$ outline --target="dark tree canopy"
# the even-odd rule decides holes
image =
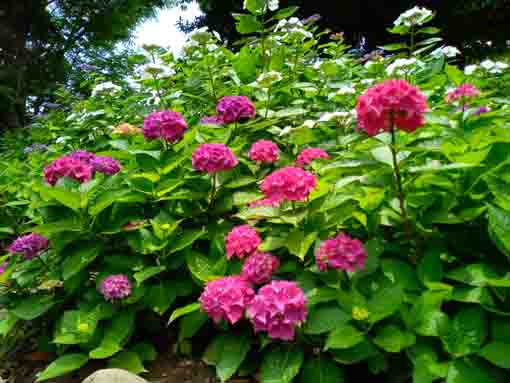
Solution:
[[[391,26],[400,13],[417,5],[423,6],[438,12],[433,24],[443,29],[443,34],[447,42],[469,50],[470,55],[477,55],[481,53],[476,51],[487,46],[481,42],[492,41],[495,49],[504,47],[509,37],[510,27],[508,23],[510,16],[510,0],[397,0],[375,1],[345,0],[341,1],[323,0],[280,0],[280,7],[295,5],[300,7],[299,16],[306,17],[316,14],[322,15],[321,26],[336,31],[343,31],[350,42],[354,43],[359,40],[360,36],[365,36],[370,47],[388,43],[392,37],[387,33],[386,29]],[[207,25],[221,33],[231,41],[235,34],[234,18],[230,15],[234,12],[242,12],[243,0],[199,0],[200,6],[205,15],[195,22],[184,27],[192,28],[196,26]],[[189,0],[180,0],[182,4]]]
[[[113,47],[117,42],[127,39],[133,29],[139,22],[152,15],[155,8],[173,4],[172,0],[1,0],[0,5],[0,131],[25,125],[27,98],[31,101],[31,107],[37,110],[43,101],[51,97],[51,93],[59,83],[67,83],[73,76],[78,77],[83,64],[108,61],[114,53]]]

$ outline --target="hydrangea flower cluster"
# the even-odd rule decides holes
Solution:
[[[251,208],[262,207],[264,206],[269,207],[279,207],[281,203],[281,201],[274,199],[269,198],[265,198],[253,202],[249,204],[250,209]]]
[[[132,291],[132,285],[128,277],[122,274],[116,275],[111,275],[107,277],[102,280],[99,289],[100,293],[104,296],[105,300],[113,302],[119,300],[126,298],[130,296]]]
[[[69,177],[81,183],[87,182],[91,180],[95,172],[103,173],[109,175],[117,174],[122,168],[119,162],[108,156],[98,156],[93,153],[81,150],[79,150],[56,160],[44,169],[44,176],[48,184],[55,185],[58,180],[63,177]]]
[[[233,324],[239,321],[244,315],[246,309],[253,299],[256,294],[248,282],[243,278],[239,276],[227,276],[207,283],[204,290],[199,299],[202,308],[215,323],[219,323],[223,319]]]
[[[468,100],[476,97],[480,95],[481,91],[471,84],[467,83],[461,85],[447,94],[446,98],[446,102],[451,103],[459,100],[464,103]]]
[[[48,248],[49,244],[49,240],[47,238],[36,233],[33,233],[19,237],[9,246],[8,251],[14,254],[21,254],[27,259],[31,259],[39,255]]]
[[[172,144],[177,142],[182,139],[184,133],[187,128],[187,124],[182,115],[177,112],[166,110],[164,111],[154,112],[148,115],[144,120],[143,133],[147,140],[162,139]]]
[[[227,258],[230,259],[235,256],[241,259],[243,259],[250,256],[256,252],[258,247],[263,242],[255,229],[248,225],[241,225],[233,228],[228,234],[225,239],[227,252]]]
[[[395,127],[408,132],[412,132],[425,124],[424,114],[428,108],[426,99],[419,89],[413,86],[404,80],[388,80],[367,90],[363,95],[358,98],[356,109],[359,128],[371,136],[377,135],[381,131],[390,131]]]
[[[367,252],[362,242],[356,239],[353,239],[346,234],[340,233],[334,238],[324,241],[317,250],[316,255],[316,260],[319,270],[325,272],[330,268],[353,272],[364,268],[367,256]]]
[[[315,188],[317,184],[317,179],[313,174],[300,168],[294,167],[286,167],[275,171],[265,178],[260,187],[261,190],[269,200],[281,202],[285,200],[290,201],[304,201]]]
[[[270,253],[264,253],[256,252],[247,259],[244,264],[242,269],[241,276],[251,283],[257,285],[268,283],[280,265],[279,259]]]
[[[304,167],[310,165],[314,160],[319,159],[329,159],[331,158],[327,152],[319,148],[307,148],[302,151],[298,156],[296,164],[300,167]]]
[[[98,84],[94,87],[91,94],[93,98],[94,97],[103,94],[110,93],[110,94],[119,92],[123,89],[121,87],[111,82],[106,82]]]
[[[192,165],[195,170],[212,174],[233,169],[238,164],[238,160],[232,151],[224,144],[202,144],[196,149],[192,155]]]
[[[247,119],[250,119],[254,118],[256,114],[255,107],[251,101],[245,96],[227,96],[221,98],[217,106],[217,113],[223,122],[227,124]]]
[[[84,183],[90,181],[93,175],[93,170],[92,166],[79,160],[73,158],[69,156],[65,156],[56,160],[44,168],[44,179],[51,185],[55,185],[60,178],[67,177],[74,179],[80,183]]]
[[[252,145],[249,154],[251,160],[262,163],[272,163],[278,161],[279,157],[279,149],[277,145],[273,142],[269,140],[259,140]]]
[[[280,339],[286,341],[293,340],[295,335],[295,328],[306,320],[307,314],[307,300],[303,292],[294,282],[286,281],[272,281],[271,283],[262,287],[257,294],[248,308],[247,313],[253,324],[256,332],[266,331],[271,339]]]
[[[408,27],[419,26],[423,24],[430,19],[434,12],[428,9],[417,6],[404,12],[394,21],[394,26],[399,26],[403,25]]]
[[[44,144],[33,144],[23,149],[23,153],[29,155],[27,154],[31,154],[35,152],[43,152],[48,150],[48,146]]]
[[[200,121],[201,124],[206,125],[222,125],[224,122],[221,117],[222,116],[205,116],[207,117],[203,117]]]

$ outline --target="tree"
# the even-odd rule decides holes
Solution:
[[[416,5],[427,7],[437,12],[437,17],[434,21],[435,25],[443,29],[443,34],[449,44],[456,45],[467,51],[470,55],[479,54],[478,49],[482,47],[486,53],[488,46],[484,43],[491,40],[493,49],[506,49],[506,41],[510,31],[510,27],[507,21],[510,16],[510,0],[424,0],[420,1],[412,0],[398,0],[374,1],[346,0],[342,1],[320,0],[311,1],[299,0],[280,0],[280,8],[295,5],[301,7],[297,16],[306,17],[319,13],[323,18],[320,22],[322,27],[344,32],[347,39],[352,43],[358,42],[361,36],[365,36],[370,47],[374,47],[390,42],[391,36],[387,33],[386,29],[391,26],[400,13]],[[184,30],[206,25],[217,31],[230,41],[236,40],[235,21],[231,14],[237,12],[242,12],[243,0],[198,0],[204,15],[194,22],[183,26]],[[186,3],[191,0],[178,0],[182,3]]]
[[[173,4],[171,0],[4,0],[0,4],[0,131],[26,125],[27,100],[34,110],[38,109],[43,101],[51,98],[51,93],[59,83],[66,83],[74,73],[81,70],[80,64],[90,62],[93,57],[108,57],[114,50],[115,43],[130,38],[130,33],[137,24],[152,15],[156,7],[169,6]]]

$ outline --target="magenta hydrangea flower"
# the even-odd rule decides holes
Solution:
[[[160,138],[170,143],[175,143],[182,139],[184,133],[187,128],[187,124],[182,115],[177,112],[166,110],[164,111],[154,112],[147,116],[144,121],[143,131],[144,135],[147,140],[160,139]]]
[[[243,316],[247,307],[252,301],[255,295],[254,291],[246,280],[239,276],[229,276],[214,280],[206,284],[205,288],[199,299],[202,308],[215,323],[219,323],[223,319],[233,324],[239,321]]]
[[[95,154],[84,150],[78,150],[69,154],[68,157],[69,157],[87,164],[91,165],[96,156]]]
[[[207,117],[203,117],[200,121],[200,123],[206,125],[210,124],[215,125],[220,125],[224,124],[224,122],[221,116],[205,116]]]
[[[81,183],[90,181],[93,175],[93,168],[91,165],[69,156],[64,156],[54,161],[49,165],[44,168],[44,176],[46,181],[51,185],[55,185],[60,178],[65,177],[69,177]]]
[[[296,164],[300,167],[304,167],[310,165],[314,160],[319,159],[329,159],[331,158],[327,152],[319,148],[307,148],[302,151],[298,156]]]
[[[7,261],[0,264],[0,275],[4,273],[8,266],[9,265]]]
[[[227,235],[225,239],[227,254],[227,258],[230,259],[234,256],[243,259],[255,253],[258,247],[262,242],[262,241],[256,230],[252,227],[248,225],[241,225],[233,228]]]
[[[361,241],[352,238],[346,234],[340,233],[334,238],[322,242],[322,243],[316,252],[316,260],[319,270],[325,272],[330,268],[353,272],[364,269],[367,256],[367,252]]]
[[[27,259],[31,259],[37,256],[48,248],[49,244],[49,240],[47,238],[36,233],[32,233],[30,234],[18,237],[8,248],[9,252],[16,254],[21,254]]]
[[[294,282],[286,281],[272,281],[270,284],[263,286],[253,300],[247,311],[248,317],[251,319],[254,326],[255,332],[266,331],[271,339],[280,339],[286,341],[290,341],[294,339],[295,335],[295,328],[304,322],[307,316],[307,300],[304,293]]]
[[[476,116],[480,116],[482,114],[490,112],[491,110],[490,108],[486,106],[483,106],[479,108],[474,114]]]
[[[281,201],[269,198],[265,198],[253,202],[249,204],[250,209],[251,208],[254,208],[262,206],[275,207],[279,207],[281,203]]]
[[[109,175],[113,175],[119,172],[122,168],[119,162],[108,156],[95,156],[91,163],[93,170],[102,173]]]
[[[232,151],[224,144],[201,144],[194,152],[192,156],[192,165],[195,170],[212,174],[223,171],[227,171],[232,169],[238,164],[238,160]]]
[[[362,95],[358,99],[356,109],[359,129],[365,131],[369,136],[373,136],[377,134],[381,131],[391,131],[393,126],[407,132],[414,132],[418,128],[424,125],[425,121],[424,114],[428,109],[426,97],[421,92],[421,91],[404,80],[388,80],[369,89]]]
[[[259,140],[252,145],[249,154],[251,160],[262,163],[272,163],[278,161],[280,155],[278,146],[273,142],[269,140]]]
[[[242,120],[254,118],[256,114],[255,107],[251,101],[245,96],[227,96],[222,98],[221,98],[217,106],[217,112],[219,116],[222,120],[226,124]]]
[[[113,301],[120,300],[126,298],[130,296],[132,291],[132,285],[128,277],[122,274],[116,275],[111,275],[107,277],[102,280],[99,289],[100,293],[104,296],[105,300],[109,301]]]
[[[452,91],[447,94],[446,99],[445,97],[446,102],[451,103],[458,100],[465,103],[470,99],[477,97],[482,92],[471,84],[467,83],[461,85]]]
[[[280,265],[279,259],[270,253],[262,253],[256,252],[246,260],[243,266],[241,276],[251,283],[258,285],[266,283],[270,281],[273,274],[276,272]]]
[[[317,179],[313,174],[300,168],[294,167],[285,167],[274,172],[265,178],[260,187],[265,196],[272,201],[278,201],[280,202],[285,200],[292,201],[304,201],[315,188],[317,184]]]

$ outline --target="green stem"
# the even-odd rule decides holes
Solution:
[[[210,199],[208,209],[210,209],[213,207],[216,194],[217,190],[217,185],[218,181],[217,177],[218,177],[217,173],[214,173],[212,176],[212,185],[210,193]]]
[[[409,57],[412,57],[414,51],[415,39],[415,34],[414,27],[411,27],[410,45],[410,48]]]
[[[208,59],[207,62],[207,68],[209,76],[210,84],[211,88],[211,92],[213,99],[213,100],[216,104],[217,100],[217,97],[215,89],[214,76],[213,78],[212,70]]]
[[[266,106],[265,117],[266,120],[268,117],[269,108],[270,104],[271,96],[272,86],[269,86],[268,91]]]

